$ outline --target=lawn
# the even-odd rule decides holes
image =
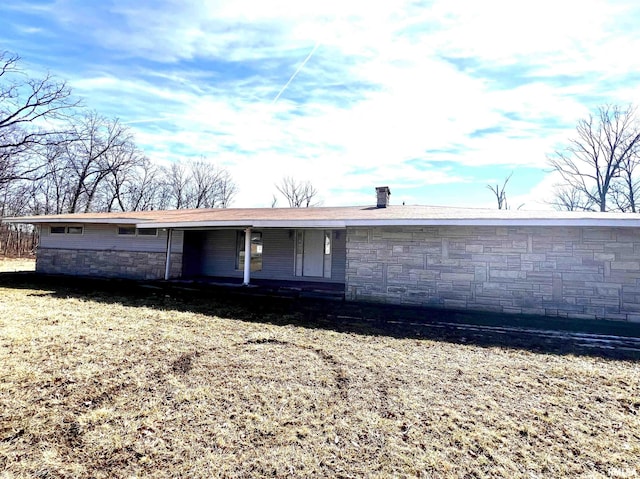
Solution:
[[[0,257],[0,272],[8,272],[31,271],[35,271],[35,259],[31,258],[6,258]]]
[[[536,353],[528,350],[453,343],[409,336],[395,337],[350,329],[311,327],[297,311],[263,312],[213,299],[202,300],[195,309],[177,296],[154,293],[145,296],[111,291],[82,294],[72,289],[0,285],[0,478],[27,477],[238,477],[640,477],[640,370],[637,362],[608,360],[596,357]]]

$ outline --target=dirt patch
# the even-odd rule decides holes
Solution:
[[[70,447],[73,448],[82,446],[83,441],[82,438],[82,433],[80,424],[73,418],[68,417],[63,419],[61,426],[59,428],[58,433],[63,441]]]
[[[171,363],[171,370],[176,373],[181,374],[187,374],[192,368],[192,363],[194,359],[199,357],[201,355],[197,352],[192,353],[185,353],[181,354],[178,358]]]

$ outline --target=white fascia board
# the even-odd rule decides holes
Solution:
[[[346,226],[357,227],[392,226],[553,226],[576,227],[640,227],[640,219],[635,218],[623,219],[573,219],[569,220],[565,219],[415,219],[379,220],[350,220],[346,221]]]
[[[193,221],[171,222],[152,221],[148,222],[138,222],[136,224],[137,228],[180,229],[199,229],[197,228],[233,227],[242,228],[253,227],[253,224],[247,222],[241,223],[237,221]]]
[[[112,224],[124,224],[135,225],[140,221],[139,219],[123,218],[95,219],[88,218],[84,219],[62,218],[51,218],[44,215],[40,218],[6,218],[2,219],[2,222],[10,223],[35,224]]]
[[[223,228],[227,227],[236,228],[310,228],[343,229],[350,227],[429,226],[543,226],[584,227],[640,227],[640,219],[635,218],[623,219],[593,219],[589,218],[575,219],[541,219],[382,219],[378,220],[364,219],[342,220],[263,220],[243,223],[235,221],[167,222],[139,222],[135,225],[139,228]]]
[[[263,221],[254,222],[254,227],[259,228],[317,228],[340,229],[346,228],[346,222],[343,220],[267,220]]]
[[[533,218],[507,219],[391,219],[313,220],[264,220],[240,222],[236,220],[216,221],[187,221],[175,222],[147,221],[139,219],[125,218],[86,218],[82,219],[68,218],[52,218],[44,215],[40,218],[19,218],[3,218],[1,222],[10,223],[37,224],[108,224],[135,225],[139,228],[230,228],[312,228],[343,229],[347,227],[408,226],[547,226],[584,227],[640,227],[640,218],[631,216],[627,219],[590,218],[570,219]]]
[[[139,228],[171,228],[178,229],[219,228],[245,228],[249,227],[254,228],[311,228],[344,229],[346,226],[345,221],[339,220],[261,220],[259,221],[246,222],[230,221],[205,221],[163,222],[144,222],[135,224]]]

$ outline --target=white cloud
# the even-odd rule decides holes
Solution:
[[[542,180],[535,184],[525,193],[513,195],[513,197],[509,197],[509,203],[513,208],[517,208],[522,205],[522,209],[529,210],[550,210],[555,208],[552,205],[557,185],[561,183],[561,179],[557,173],[549,172],[544,176]]]
[[[577,119],[584,117],[595,102],[640,100],[640,90],[626,80],[640,68],[640,58],[628,53],[640,49],[640,38],[634,25],[639,13],[634,3],[566,0],[523,3],[504,0],[412,2],[329,1],[316,3],[289,0],[197,2],[193,1],[86,3],[58,0],[47,11],[75,41],[86,43],[105,55],[77,59],[65,73],[78,93],[86,96],[88,105],[128,123],[149,155],[165,162],[186,155],[203,155],[228,167],[239,185],[238,206],[269,205],[274,184],[286,175],[312,180],[324,196],[325,204],[371,201],[372,187],[384,183],[414,186],[445,183],[462,189],[469,180],[468,166],[546,167],[546,156],[570,136]],[[318,49],[274,106],[271,101],[317,43]],[[431,170],[418,169],[412,160],[428,160]],[[522,196],[527,204],[546,186]],[[410,201],[429,202],[424,195]]]

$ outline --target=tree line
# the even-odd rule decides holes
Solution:
[[[161,166],[151,160],[136,147],[130,131],[116,119],[109,120],[92,111],[65,121],[66,131],[49,137],[46,144],[30,149],[29,154],[16,161],[15,156],[9,156],[13,163],[6,169],[0,182],[0,215],[5,216],[93,212],[132,211],[169,209],[227,207],[237,191],[229,172],[204,159],[183,161]]]
[[[205,159],[176,162],[164,167],[152,161],[137,147],[131,130],[117,119],[109,119],[95,112],[82,109],[66,84],[47,76],[42,79],[29,79],[19,68],[19,57],[6,53],[0,54],[0,215],[5,216],[32,214],[51,214],[102,211],[132,211],[158,209],[227,207],[236,193],[236,187],[228,171]]]
[[[151,160],[136,145],[132,131],[117,119],[111,119],[83,108],[80,101],[74,98],[67,84],[49,75],[37,79],[29,77],[21,68],[19,56],[3,51],[0,55],[0,217],[11,216],[88,212],[132,211],[166,209],[228,207],[235,196],[237,188],[229,172],[204,158],[179,161],[163,166]],[[12,241],[12,237],[23,237],[27,230],[23,231],[14,226],[2,225],[0,232],[0,253],[17,253],[7,245],[24,241]]]

